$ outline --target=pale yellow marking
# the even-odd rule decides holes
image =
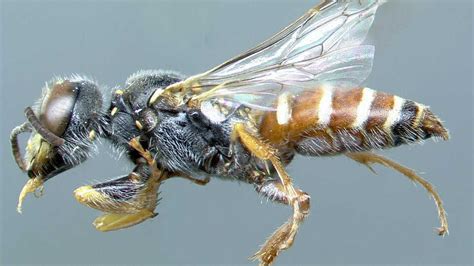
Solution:
[[[156,214],[152,211],[145,209],[133,214],[116,214],[112,213],[103,215],[95,219],[93,223],[96,229],[102,232],[117,230],[130,227],[137,224],[142,222],[148,219],[156,216]]]
[[[83,186],[78,188],[74,191],[74,195],[77,201],[83,204],[88,205],[92,202],[106,202],[110,199],[109,198],[104,196],[103,194],[95,190],[92,186],[88,185],[87,186]]]
[[[132,172],[132,174],[131,172],[129,176],[130,178],[130,179],[137,182],[141,180],[141,176],[138,174],[134,172]]]
[[[27,182],[22,189],[20,193],[17,207],[17,211],[18,213],[22,213],[22,204],[27,194],[35,192],[37,189],[41,189],[43,185],[43,181],[41,177],[36,177],[34,178],[30,178]]]
[[[120,95],[122,95],[124,92],[121,90],[117,90],[116,89],[115,94]]]
[[[48,162],[50,159],[51,154],[53,150],[51,145],[43,139],[41,135],[35,132],[34,135],[30,137],[26,150],[25,159],[27,163],[27,169],[31,170],[36,173],[43,171],[44,164]]]
[[[292,97],[290,93],[286,92],[287,93],[284,93],[278,97],[277,106],[277,111],[276,113],[277,117],[277,121],[279,125],[286,125],[291,119],[292,114],[291,103]]]
[[[426,108],[427,108],[426,106],[415,102],[415,103],[417,107],[417,111],[415,119],[412,126],[415,128],[419,127],[420,124]]]
[[[221,106],[220,111],[224,116],[227,116],[229,113],[229,109],[223,106]]]
[[[111,110],[111,115],[113,116],[117,113],[118,109],[119,108],[115,107]]]
[[[142,130],[143,129],[143,125],[141,123],[141,121],[140,123],[137,119],[135,122],[136,126],[139,130]]]
[[[95,130],[91,130],[89,133],[89,137],[88,135],[89,140],[93,141],[94,140],[96,139],[96,132]]]
[[[393,96],[394,98],[394,104],[393,108],[389,112],[386,120],[383,126],[384,130],[388,133],[391,133],[391,127],[400,120],[402,108],[406,100],[397,96]]]
[[[149,105],[153,104],[159,97],[160,96],[161,96],[164,91],[163,89],[159,88],[160,89],[156,89],[149,101]]]
[[[74,196],[78,202],[95,209],[108,213],[115,213],[128,214],[135,213],[141,210],[146,209],[153,211],[156,207],[157,193],[159,183],[155,177],[151,177],[148,182],[142,186],[140,181],[142,177],[133,173],[129,175],[130,184],[124,186],[118,185],[109,185],[108,189],[122,193],[125,186],[132,188],[138,184],[137,191],[130,194],[132,197],[126,200],[117,200],[112,198],[105,193],[89,185],[78,188],[74,191]],[[128,194],[132,192],[124,192]]]
[[[323,95],[318,106],[318,124],[319,126],[324,127],[328,125],[329,124],[331,115],[333,110],[332,109],[332,99],[334,89],[332,87],[328,86],[324,86],[322,87],[323,93]]]
[[[364,88],[362,92],[362,98],[357,108],[357,113],[356,118],[352,125],[352,128],[356,128],[361,129],[368,118],[370,113],[370,108],[372,103],[375,98],[376,92],[373,90],[369,88]]]
[[[199,102],[207,98],[211,97],[218,91],[226,86],[230,81],[226,81],[218,85],[207,91],[200,94],[196,95],[191,98],[191,101],[195,101]]]

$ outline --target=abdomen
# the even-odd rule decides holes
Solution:
[[[281,95],[276,104],[277,111],[266,113],[262,118],[259,130],[262,137],[278,147],[294,149],[301,154],[316,156],[333,155],[346,152],[354,152],[393,147],[403,144],[416,142],[433,137],[448,139],[449,135],[438,118],[424,105],[389,94],[372,90],[368,88],[361,88],[346,90],[322,87],[311,91],[305,92],[295,97],[288,95]]]

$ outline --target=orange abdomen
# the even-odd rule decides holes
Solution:
[[[359,88],[347,90],[322,87],[311,91],[307,91],[297,96],[281,95],[276,104],[276,111],[266,113],[262,118],[259,129],[261,136],[277,147],[294,149],[302,154],[317,156],[330,155],[346,152],[352,152],[391,147],[418,141],[432,137],[448,138],[448,133],[439,120],[426,106],[392,95],[372,90],[368,88]]]

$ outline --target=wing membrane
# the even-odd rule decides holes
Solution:
[[[314,87],[321,84],[329,84],[340,87],[352,87],[359,86],[371,72],[375,47],[361,44],[364,40],[372,23],[377,9],[382,3],[378,0],[341,1],[326,1],[310,10],[296,21],[271,38],[252,49],[202,74],[190,78],[181,84],[186,89],[193,89],[200,88],[200,93],[193,97],[201,101],[217,98],[221,98],[248,105],[254,108],[267,110],[272,108],[273,101],[282,93],[289,92],[294,94]]]

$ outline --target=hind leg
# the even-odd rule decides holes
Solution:
[[[261,247],[259,251],[254,254],[250,259],[257,259],[260,261],[260,265],[270,265],[282,250],[288,249],[293,243],[299,226],[303,221],[305,217],[309,214],[310,204],[310,196],[306,193],[298,189],[295,189],[297,196],[292,198],[285,190],[281,183],[276,180],[272,180],[260,185],[256,186],[256,191],[271,200],[277,202],[292,206],[293,208],[293,214],[288,221],[275,231]]]
[[[435,188],[427,181],[418,175],[412,170],[382,156],[373,153],[367,152],[359,152],[357,153],[347,153],[346,155],[357,162],[366,165],[369,169],[373,170],[370,165],[377,163],[400,172],[411,180],[423,186],[426,190],[433,198],[437,207],[439,219],[441,225],[438,229],[438,234],[442,236],[448,233],[448,225],[446,213],[444,209],[443,204],[441,198]]]

